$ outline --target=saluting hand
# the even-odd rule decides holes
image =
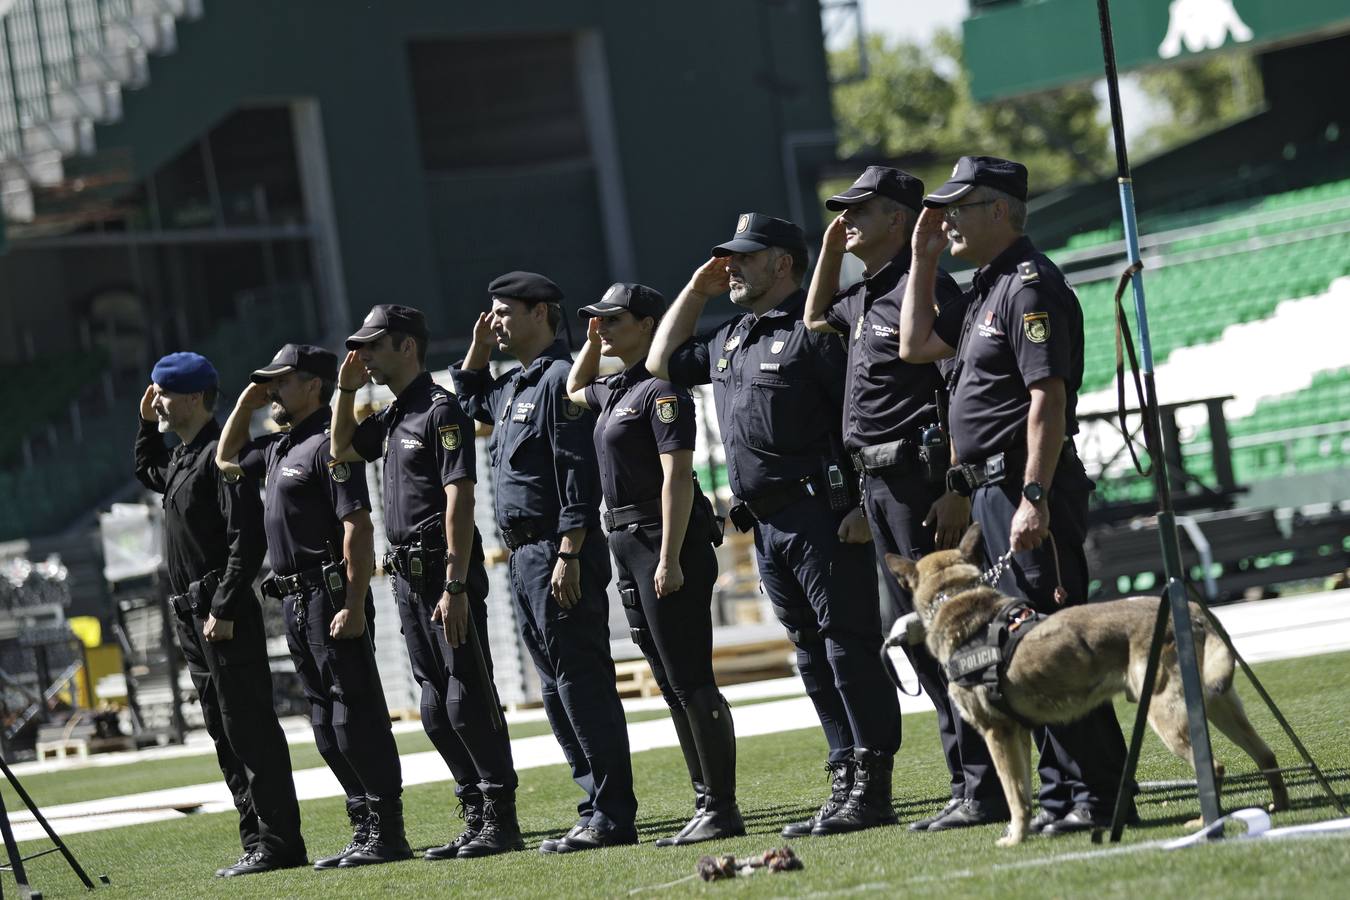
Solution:
[[[458,648],[468,640],[469,607],[466,593],[452,594],[445,592],[441,597],[431,616],[432,621],[441,625],[446,639],[452,648]]]
[[[330,626],[330,636],[335,639],[344,640],[357,638],[363,635],[366,629],[366,620],[364,608],[357,609],[343,608],[335,614]]]
[[[213,615],[209,615],[203,624],[203,636],[209,642],[221,642],[233,639],[234,635],[234,625],[233,620],[218,619]]]
[[[155,422],[158,418],[154,410],[153,404],[156,397],[155,385],[152,383],[147,388],[140,402],[140,415],[143,420],[149,422]]]
[[[241,394],[238,401],[238,405],[241,409],[254,410],[262,408],[270,403],[270,398],[267,383],[250,383]]]
[[[684,586],[684,576],[678,559],[671,560],[659,559],[654,575],[654,586],[657,597],[661,598],[676,593]]]
[[[951,549],[957,547],[970,521],[970,499],[948,490],[933,503],[923,521],[924,526],[934,527],[934,547],[938,550]]]
[[[357,390],[369,382],[369,374],[358,356],[357,351],[353,350],[346,354],[338,373],[338,383],[341,388],[349,392]]]
[[[847,230],[847,224],[844,220],[844,216],[840,213],[830,224],[825,231],[822,242],[822,254],[831,253],[837,255],[842,255],[846,252]]]
[[[912,237],[912,249],[914,256],[930,260],[936,260],[946,248],[949,241],[944,229],[945,216],[942,208],[924,207],[917,220]]]
[[[564,559],[559,557],[556,561],[551,580],[551,592],[561,608],[566,609],[572,609],[581,597],[580,584],[580,561]]]
[[[689,286],[692,290],[706,297],[712,297],[727,292],[730,288],[730,276],[727,270],[727,261],[725,257],[712,257],[695,271],[691,279]]]
[[[848,513],[840,523],[837,533],[837,537],[842,543],[857,544],[864,544],[871,541],[871,531],[864,512],[861,508],[855,508]]]
[[[485,343],[493,341],[492,318],[492,313],[489,311],[480,314],[475,322],[472,333],[472,343]]]
[[[601,316],[593,316],[588,320],[587,329],[587,341],[598,347],[603,342],[599,332]]]

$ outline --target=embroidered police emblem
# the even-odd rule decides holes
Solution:
[[[783,349],[785,345],[784,341],[779,340],[772,343],[770,350],[772,354],[779,354]]]
[[[724,352],[729,352],[735,349],[739,345],[740,339],[740,335],[734,335],[724,342],[723,348]]]
[[[739,218],[735,234],[739,234],[747,230],[749,223],[749,214],[742,214]]]
[[[344,483],[349,480],[351,473],[349,465],[345,462],[335,461],[329,462],[329,470],[331,479],[336,483]]]
[[[957,176],[959,169],[959,161],[953,168],[950,178],[954,178]]]
[[[657,398],[656,402],[657,406],[657,416],[660,422],[668,424],[672,423],[678,418],[678,397],[670,397]]]
[[[1034,343],[1044,343],[1048,338],[1050,330],[1048,313],[1044,312],[1026,313],[1023,318],[1024,332],[1027,339]]]
[[[444,449],[451,451],[458,449],[461,445],[460,425],[456,424],[438,427],[440,442]]]
[[[582,415],[584,411],[582,407],[569,399],[564,402],[563,409],[563,417],[570,421],[579,419]]]

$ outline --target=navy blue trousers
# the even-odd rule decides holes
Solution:
[[[837,539],[837,529],[845,514],[830,511],[822,499],[806,497],[758,523],[754,529],[757,560],[761,582],[778,616],[797,646],[797,664],[807,694],[813,702],[827,740],[831,763],[852,758],[855,747],[895,754],[900,745],[899,699],[879,657],[882,635],[875,552],[872,544],[844,544]]]

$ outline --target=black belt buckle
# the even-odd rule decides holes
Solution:
[[[735,528],[742,533],[750,532],[757,523],[757,519],[747,504],[742,502],[734,505],[728,510],[728,516]]]
[[[1001,452],[988,457],[983,466],[984,483],[999,483],[1004,479],[1006,472],[1006,454]]]

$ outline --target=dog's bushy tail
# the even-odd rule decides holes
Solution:
[[[1214,697],[1226,693],[1232,685],[1235,666],[1235,661],[1227,645],[1215,631],[1204,611],[1197,604],[1191,603],[1191,613],[1196,635],[1203,638],[1201,675],[1206,697]]]

